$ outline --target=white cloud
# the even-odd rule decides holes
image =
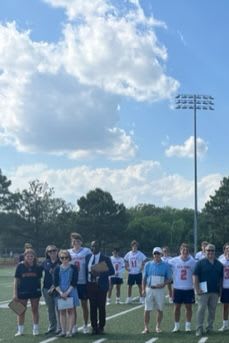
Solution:
[[[192,136],[185,141],[183,145],[172,145],[164,151],[167,157],[172,157],[174,156],[184,158],[184,157],[193,158],[194,154],[194,137]],[[201,138],[198,137],[196,142],[197,144],[197,155],[198,157],[202,157],[206,154],[208,150],[208,146],[206,142]]]
[[[87,166],[83,166],[66,169],[49,169],[45,164],[29,165],[21,166],[7,174],[9,179],[12,180],[12,189],[21,189],[28,188],[28,182],[37,179],[43,182],[47,182],[49,186],[54,187],[55,195],[60,197],[75,204],[77,199],[81,196],[86,194],[90,190],[98,187],[111,193],[115,201],[124,203],[127,207],[134,206],[140,203],[152,203],[158,206],[169,206],[177,208],[193,208],[194,200],[194,185],[193,180],[189,180],[177,174],[169,175],[164,175],[163,171],[159,163],[155,161],[141,161],[143,162],[123,168],[116,169],[108,168],[91,168]],[[219,186],[223,175],[217,174],[209,174],[198,181],[198,203],[199,209],[203,208],[204,204]]]
[[[56,1],[51,1],[57,5],[65,5],[67,12],[75,12],[84,19],[81,25],[75,25],[75,22],[67,24],[64,32],[65,36],[64,45],[66,43],[64,59],[64,63],[67,71],[75,76],[83,83],[100,87],[109,92],[126,96],[131,97],[139,101],[152,101],[169,98],[175,93],[179,85],[176,80],[166,75],[164,71],[165,67],[163,63],[167,60],[167,53],[166,48],[159,43],[153,27],[164,24],[146,17],[140,7],[136,5],[123,14],[123,7],[119,12],[116,7],[114,15],[114,7],[105,6],[106,12],[101,16],[100,6],[98,7],[90,1],[74,1],[69,3],[66,1],[60,3]],[[104,1],[99,1],[99,3],[107,3]],[[145,30],[139,29],[140,25]],[[81,11],[83,7],[86,11]],[[119,16],[121,11],[122,16]]]
[[[134,135],[118,127],[122,97],[130,97],[136,101],[153,101],[171,97],[178,87],[178,82],[165,74],[165,65],[167,58],[167,49],[158,42],[155,32],[155,26],[166,26],[152,17],[146,17],[138,1],[127,1],[118,7],[105,0],[45,0],[52,6],[61,6],[65,8],[70,21],[63,26],[63,34],[58,43],[34,42],[30,36],[30,32],[23,32],[18,30],[15,23],[0,26],[0,86],[3,91],[0,97],[0,140],[5,144],[14,145],[19,151],[34,152],[40,151],[58,154],[64,154],[70,158],[81,158],[85,156],[102,155],[114,160],[133,158],[138,148],[134,142]]]
[[[28,33],[19,33],[14,24],[4,27],[0,26],[0,48],[4,51],[8,49],[9,57],[1,55],[0,64],[4,70],[0,77],[0,84],[3,90],[0,100],[0,111],[1,129],[0,138],[2,143],[15,145],[19,151],[35,152],[40,151],[65,154],[71,158],[82,158],[82,150],[87,155],[102,154],[112,159],[126,159],[133,157],[137,148],[133,141],[133,136],[115,126],[119,118],[118,109],[119,97],[106,93],[101,89],[80,84],[77,79],[58,68],[57,46],[53,53],[55,65],[50,65],[50,56],[45,49],[46,43],[32,43],[29,38]],[[16,57],[9,52],[16,50],[24,52],[24,58],[17,58],[17,67],[10,59]],[[35,54],[38,49],[39,54]],[[45,53],[41,54],[44,49]]]

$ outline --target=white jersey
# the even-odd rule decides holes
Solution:
[[[145,262],[147,258],[141,251],[136,250],[138,251],[132,252],[134,251],[130,251],[124,256],[124,260],[128,265],[128,270],[129,274],[134,274],[134,275],[138,274],[142,272],[144,260]]]
[[[198,261],[206,257],[206,255],[202,250],[198,252],[197,252],[195,256],[195,260]]]
[[[168,263],[168,261],[172,259],[172,257],[170,256],[162,256],[161,259],[162,261]]]
[[[115,272],[115,274],[113,275],[111,275],[119,278],[123,278],[123,274],[125,270],[125,263],[123,258],[119,256],[115,257],[116,256],[111,256],[110,258],[114,268]]]
[[[188,290],[193,289],[193,283],[192,276],[196,262],[194,258],[190,255],[186,258],[188,259],[184,260],[179,256],[175,257],[168,261],[168,262],[172,269],[173,279],[173,287],[176,289],[184,290]]]
[[[227,288],[228,290],[229,286],[229,259],[226,258],[225,255],[223,255],[219,257],[219,261],[223,264],[224,268],[224,273],[223,284],[223,288]]]
[[[81,247],[77,252],[75,249],[70,249],[68,250],[71,256],[71,263],[75,265],[77,265],[76,266],[78,270],[78,284],[86,284],[86,263],[85,259],[87,255],[91,254],[91,250],[90,249],[85,247]]]

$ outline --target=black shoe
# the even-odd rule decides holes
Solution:
[[[104,328],[98,328],[97,332],[98,330],[98,334],[104,334]]]
[[[94,335],[98,334],[98,330],[96,328],[92,328],[92,330],[91,334]]]
[[[54,329],[50,329],[46,331],[45,334],[45,335],[54,334],[55,332],[55,330]]]

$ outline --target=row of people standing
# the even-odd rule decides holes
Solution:
[[[18,265],[15,275],[15,298],[18,299],[26,306],[28,299],[31,300],[33,319],[33,335],[38,334],[38,325],[39,319],[38,308],[40,293],[39,284],[34,280],[41,277],[42,270],[45,270],[44,277],[43,294],[48,308],[49,324],[47,333],[56,333],[62,336],[66,335],[70,336],[76,332],[76,308],[79,304],[79,298],[82,306],[84,322],[83,331],[85,334],[89,331],[88,326],[89,314],[87,298],[89,298],[90,306],[90,318],[93,334],[103,333],[105,323],[106,311],[105,307],[106,301],[106,295],[109,287],[108,276],[114,275],[110,278],[111,284],[108,296],[108,301],[112,290],[112,286],[116,284],[116,302],[120,303],[120,289],[122,282],[122,274],[125,267],[128,271],[128,296],[126,300],[127,304],[132,301],[132,287],[135,283],[138,285],[140,301],[146,303],[145,297],[146,285],[146,268],[144,272],[143,284],[142,281],[142,272],[147,259],[145,255],[138,250],[138,244],[135,240],[131,242],[131,250],[122,258],[114,251],[113,257],[109,258],[101,254],[98,242],[92,242],[91,249],[82,247],[82,237],[76,233],[71,233],[71,242],[72,248],[68,250],[60,250],[58,259],[58,252],[56,246],[48,246],[46,249],[46,258],[41,267],[36,262],[36,257],[33,251],[29,249],[25,251],[25,260],[22,264]],[[182,246],[180,252],[180,256],[174,259],[164,258],[171,264],[173,271],[175,312],[174,310],[175,324],[173,332],[179,331],[180,308],[182,303],[185,303],[186,313],[186,331],[189,331],[192,313],[193,291],[189,292],[188,301],[181,297],[182,292],[176,293],[179,288],[179,278],[184,281],[182,288],[186,282],[185,291],[191,282],[187,266],[178,268],[177,277],[174,271],[179,264],[180,258],[186,265],[186,262],[190,263],[190,271],[192,271],[193,260],[189,254],[188,247]],[[57,311],[57,298],[66,298],[70,296],[74,299],[73,307],[68,310],[63,310]],[[104,261],[108,267],[107,271],[99,272],[94,270],[92,266]],[[24,325],[24,314],[18,318],[18,330],[16,335],[23,335]],[[27,291],[35,286],[37,291],[33,294],[19,291],[26,285]],[[158,312],[157,332],[160,331],[161,314]],[[145,330],[147,333],[147,317],[150,306],[146,308]],[[228,325],[228,313],[225,311],[224,325]],[[18,282],[24,274],[24,282]],[[68,285],[66,285],[66,279],[62,275],[67,275]],[[226,299],[226,309],[228,309],[228,297]],[[159,256],[161,257],[163,250],[160,250]],[[155,250],[155,255],[159,254]],[[165,283],[170,285],[170,281]],[[25,272],[25,268],[29,269]]]
[[[14,283],[14,300],[18,301],[26,307],[29,299],[30,301],[32,310],[33,326],[33,335],[39,335],[39,302],[41,295],[41,284],[42,272],[44,271],[43,295],[47,306],[49,323],[47,334],[54,333],[61,337],[65,336],[70,337],[77,331],[76,320],[76,307],[79,306],[79,298],[83,311],[84,324],[83,331],[85,333],[89,332],[88,325],[89,313],[87,300],[89,299],[90,309],[90,318],[93,334],[103,333],[106,319],[106,297],[109,286],[109,276],[114,274],[114,269],[112,264],[110,258],[101,253],[99,242],[95,241],[91,242],[91,249],[82,247],[82,237],[77,233],[72,233],[71,238],[72,248],[68,250],[58,250],[56,246],[50,245],[46,248],[45,259],[41,265],[37,263],[36,255],[33,249],[29,248],[24,251],[24,259],[16,267]],[[25,312],[18,316],[18,328],[15,336],[22,336],[24,331]],[[67,299],[69,298],[73,299],[72,305],[67,309],[58,307],[60,303],[59,299]],[[105,262],[105,270],[99,270],[93,267]]]
[[[212,244],[207,244],[204,254],[198,262],[190,255],[188,245],[184,243],[180,247],[180,255],[176,257],[167,259],[167,263],[162,261],[162,250],[159,246],[153,249],[153,260],[145,264],[143,276],[143,290],[145,294],[145,308],[144,321],[145,325],[143,333],[149,333],[149,328],[150,312],[155,308],[157,312],[156,325],[156,332],[161,332],[161,322],[163,317],[164,295],[164,291],[165,285],[173,281],[174,323],[173,333],[180,331],[180,315],[182,303],[185,307],[185,315],[186,319],[185,326],[185,332],[191,332],[192,306],[195,302],[195,293],[198,300],[198,304],[196,320],[196,335],[200,336],[205,332],[210,333],[213,329],[213,324],[215,317],[216,308],[220,293],[221,295],[220,299],[223,304],[223,325],[218,331],[223,331],[228,329],[229,287],[229,280],[228,276],[229,264],[229,243],[225,244],[224,253],[218,261],[215,256],[215,246]],[[207,325],[204,331],[204,320],[206,308],[208,311]]]

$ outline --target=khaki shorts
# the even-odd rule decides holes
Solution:
[[[164,288],[158,289],[154,289],[147,287],[146,288],[145,307],[145,311],[151,311],[154,309],[162,311],[164,306],[165,294],[165,290]]]

